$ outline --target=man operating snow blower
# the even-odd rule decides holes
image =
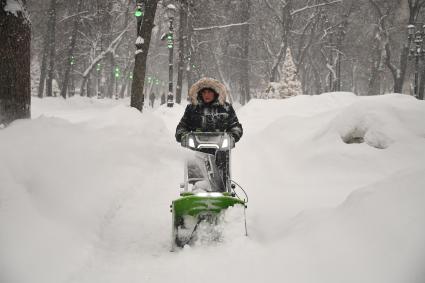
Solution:
[[[177,142],[181,142],[183,137],[190,132],[228,132],[236,142],[240,139],[243,133],[242,125],[240,124],[233,108],[230,104],[226,102],[227,92],[226,88],[223,84],[216,80],[211,78],[202,78],[191,87],[188,94],[191,102],[186,108],[185,112],[181,120],[176,129],[176,133],[175,135]]]
[[[194,242],[200,237],[197,232],[202,222],[212,229],[207,236],[219,240],[220,235],[215,228],[224,212],[230,207],[241,205],[246,209],[247,197],[245,201],[238,197],[234,190],[237,183],[231,180],[230,167],[230,154],[235,142],[239,141],[243,133],[242,125],[240,124],[233,107],[225,101],[228,94],[225,86],[215,79],[207,78],[202,78],[191,87],[189,91],[190,104],[186,107],[185,112],[176,129],[175,139],[183,146],[195,152],[193,158],[186,160],[184,182],[181,186],[184,190],[180,194],[180,198],[173,201],[171,207],[173,224],[172,237],[172,250]]]
[[[192,103],[186,107],[185,113],[177,127],[175,136],[177,141],[182,143],[185,147],[188,137],[188,133],[194,132],[197,133],[228,133],[233,140],[229,143],[233,144],[239,140],[243,134],[243,130],[242,126],[239,122],[233,107],[225,101],[228,95],[226,87],[217,80],[210,78],[202,78],[191,86],[188,95]],[[225,191],[227,186],[230,181],[229,178],[230,170],[229,151],[217,151],[216,148],[205,148],[198,150],[215,156],[215,165],[219,171],[216,177],[220,175],[214,182],[216,187],[220,187],[219,191]],[[189,167],[190,172],[197,171],[196,164],[192,163]]]

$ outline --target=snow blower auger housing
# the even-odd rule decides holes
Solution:
[[[171,205],[172,219],[172,251],[187,244],[191,244],[197,237],[197,229],[199,224],[203,222],[213,226],[217,224],[222,213],[230,207],[241,205],[245,210],[247,201],[239,198],[234,191],[236,185],[231,181],[230,166],[230,156],[231,150],[234,146],[234,142],[231,136],[227,133],[219,132],[215,133],[195,132],[191,132],[182,139],[182,146],[196,151],[193,157],[186,160],[185,168],[184,181],[180,186],[183,190],[180,194],[180,198],[173,201]]]

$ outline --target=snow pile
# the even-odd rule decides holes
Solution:
[[[317,96],[297,96],[287,100],[254,100],[237,111],[246,133],[233,152],[233,177],[248,191],[250,199],[247,212],[249,237],[243,236],[243,223],[240,210],[231,210],[225,216],[222,229],[226,231],[218,244],[206,245],[201,241],[176,253],[169,253],[171,225],[170,201],[178,196],[178,185],[183,176],[183,160],[187,152],[174,142],[174,129],[184,110],[183,106],[148,109],[142,114],[128,107],[128,101],[102,100],[75,97],[66,101],[59,98],[34,99],[32,121],[17,121],[0,132],[0,282],[166,282],[217,282],[272,282],[279,280],[294,282],[352,282],[419,283],[425,281],[425,227],[425,176],[425,103],[397,94],[373,97],[358,97],[349,93],[330,93]]]

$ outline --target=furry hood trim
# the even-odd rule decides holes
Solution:
[[[209,88],[215,91],[218,95],[218,101],[220,105],[224,105],[228,94],[226,87],[216,79],[204,77],[205,78],[202,78],[192,85],[189,91],[188,95],[191,100],[192,105],[196,105],[199,103],[198,98],[199,91],[205,88]]]

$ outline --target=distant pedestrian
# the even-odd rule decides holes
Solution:
[[[149,96],[149,103],[152,108],[154,107],[155,97],[156,99],[155,93],[153,92],[151,92]]]

